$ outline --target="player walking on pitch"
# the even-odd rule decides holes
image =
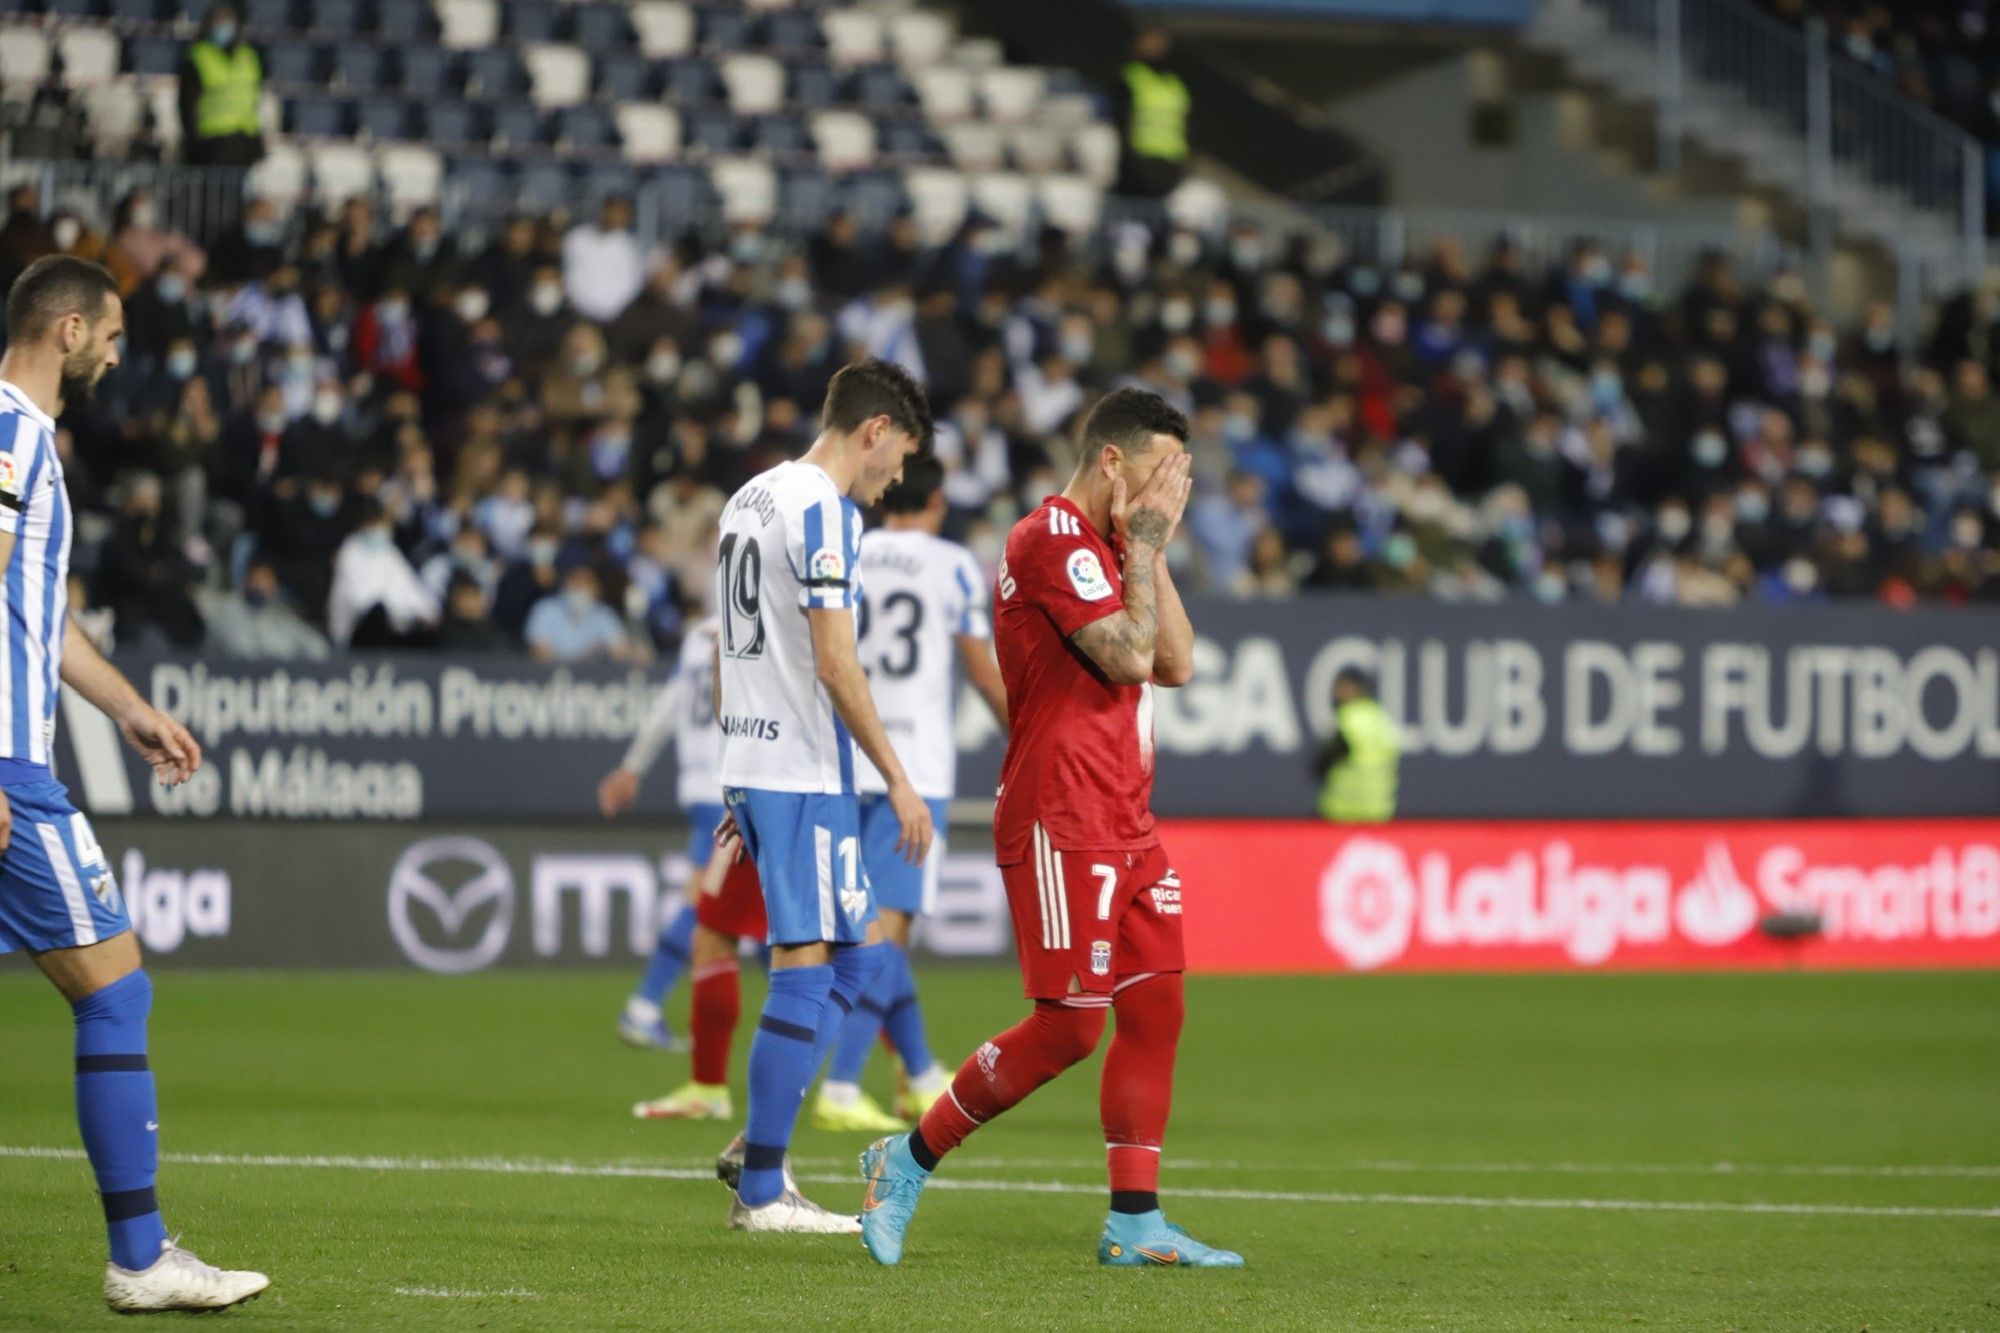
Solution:
[[[1104,398],[1085,420],[1078,468],[1067,489],[1024,518],[1011,530],[997,580],[996,638],[1012,723],[995,817],[995,836],[1031,1015],[979,1047],[913,1132],[877,1141],[862,1155],[864,1243],[878,1263],[897,1264],[921,1190],[940,1160],[974,1131],[1095,1050],[1110,1010],[1117,1028],[1104,1062],[1100,1098],[1112,1197],[1098,1256],[1105,1265],[1240,1266],[1241,1256],[1201,1244],[1165,1218],[1158,1203],[1158,1175],[1184,1007],[1180,884],[1158,840],[1149,806],[1153,772],[1152,688],[1185,684],[1192,674],[1193,630],[1168,573],[1164,553],[1190,492],[1186,418],[1154,394],[1125,388]]]
[[[25,949],[71,1005],[75,1027],[75,1100],[81,1135],[100,1193],[110,1239],[104,1296],[114,1311],[215,1310],[252,1298],[270,1285],[263,1273],[218,1270],[170,1240],[156,1198],[158,1110],[146,1045],[152,991],[118,886],[85,816],[74,808],[49,767],[60,681],[107,714],[164,783],[183,783],[201,765],[200,747],[180,724],[150,706],[67,618],[66,591],[73,519],[54,439],[55,419],[66,405],[87,400],[103,375],[116,366],[124,319],[115,279],[101,266],[68,255],[38,259],[15,282],[6,303],[7,351],[0,361],[0,709],[0,953]]]
[[[722,515],[716,585],[720,633],[718,710],[723,734],[721,767],[726,807],[762,882],[772,948],[770,988],[749,1055],[747,1128],[717,1165],[734,1188],[728,1224],[746,1230],[853,1234],[859,1224],[807,1202],[787,1178],[785,1155],[803,1098],[839,1027],[885,963],[885,947],[862,864],[853,750],[857,743],[882,773],[898,826],[897,851],[918,865],[928,856],[933,836],[931,812],[906,775],[875,710],[855,644],[861,502],[871,504],[900,477],[905,460],[929,443],[932,421],[922,391],[902,368],[869,359],[841,369],[828,387],[819,438],[799,461],[783,463],[739,488]]]
[[[918,791],[930,806],[938,835],[925,862],[914,866],[897,855],[898,824],[880,773],[858,756],[862,857],[891,950],[875,984],[845,1019],[813,1112],[817,1128],[877,1132],[906,1128],[859,1089],[858,1079],[879,1032],[886,1032],[909,1081],[897,1102],[897,1116],[917,1117],[942,1095],[949,1080],[932,1057],[907,953],[915,915],[932,910],[945,846],[946,811],[956,786],[954,658],[1004,729],[1007,704],[993,650],[985,577],[970,550],[939,535],[946,509],[942,491],[943,469],[933,458],[909,461],[901,481],[880,498],[881,525],[862,536],[859,559],[868,592],[861,609],[861,653],[882,722]]]

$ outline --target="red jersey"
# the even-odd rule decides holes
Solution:
[[[1058,850],[1138,851],[1158,845],[1150,806],[1154,761],[1151,685],[1113,685],[1069,638],[1075,631],[1122,609],[1122,558],[1074,504],[1054,495],[1012,528],[998,573],[994,603],[997,655],[1007,694],[1010,729],[995,817],[997,863],[1005,866],[1027,860],[1037,822]]]

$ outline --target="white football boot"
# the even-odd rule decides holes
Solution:
[[[270,1279],[260,1272],[221,1270],[204,1262],[171,1240],[163,1241],[160,1258],[147,1269],[135,1271],[107,1263],[104,1295],[111,1310],[122,1313],[220,1310],[253,1298],[269,1287]]]
[[[859,1235],[862,1228],[858,1216],[834,1213],[807,1199],[794,1188],[788,1188],[775,1200],[756,1208],[748,1207],[732,1192],[728,1223],[729,1229],[753,1232],[836,1235]]]

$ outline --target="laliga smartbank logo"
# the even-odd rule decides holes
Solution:
[[[1353,968],[1367,971],[1396,961],[1416,942],[1435,947],[1514,947],[1555,945],[1582,966],[1605,963],[1621,945],[1662,943],[1674,935],[1709,948],[1729,945],[1750,931],[1760,916],[1760,900],[1738,874],[1725,845],[1711,844],[1695,877],[1677,886],[1667,868],[1655,865],[1610,866],[1579,862],[1567,841],[1549,841],[1537,854],[1523,850],[1498,863],[1455,867],[1444,853],[1424,853],[1413,866],[1405,849],[1385,840],[1363,836],[1350,839],[1326,868],[1320,882],[1321,928],[1327,944]]]

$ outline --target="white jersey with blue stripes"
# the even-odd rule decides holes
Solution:
[[[824,470],[808,462],[782,463],[739,488],[722,514],[715,592],[721,647],[721,780],[725,787],[800,793],[854,793],[854,746],[816,672],[808,609],[853,610],[859,597],[860,514]]]
[[[959,635],[990,640],[992,631],[984,574],[973,555],[961,545],[919,530],[873,530],[862,537],[860,561],[868,592],[861,613],[861,660],[870,677],[872,698],[893,746],[917,793],[927,799],[947,800],[954,796],[957,758],[954,729],[955,662]],[[858,787],[862,793],[886,793],[886,784],[866,755],[856,752]]]
[[[51,761],[67,609],[67,576],[74,524],[54,441],[54,421],[15,386],[0,380],[0,530],[14,535],[14,549],[0,581],[0,633],[4,633],[4,652],[0,652],[0,757],[46,765]]]

